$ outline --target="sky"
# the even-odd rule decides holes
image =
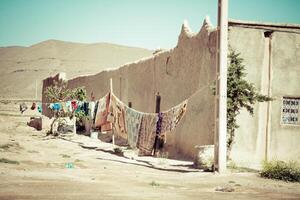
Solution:
[[[198,32],[202,26],[205,16],[209,16],[213,25],[216,26],[217,10],[217,0],[0,0],[0,46],[29,46],[46,40],[53,39],[76,42],[89,43],[94,43],[105,42],[130,46],[152,49],[162,48],[166,49],[175,47],[176,45],[183,21],[187,20],[193,32]],[[287,23],[300,24],[300,0],[229,0],[229,18],[234,19],[280,23]]]

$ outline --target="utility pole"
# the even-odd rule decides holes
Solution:
[[[217,80],[216,95],[217,93],[216,102],[216,113],[215,136],[215,169],[220,173],[226,172],[226,166],[227,144],[226,140],[227,130],[227,62],[228,40],[228,0],[218,0],[218,13],[217,46]]]
[[[156,100],[155,109],[155,113],[159,113],[160,111],[161,99],[161,97],[158,91],[156,94]],[[156,152],[158,148],[157,149],[158,143],[158,138],[160,133],[158,132],[156,132],[156,135],[154,144],[153,149],[154,149],[153,153],[154,157],[156,154]]]

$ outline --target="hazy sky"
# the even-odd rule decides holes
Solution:
[[[182,23],[186,19],[189,23],[192,31],[198,32],[206,15],[210,16],[213,25],[216,25],[217,4],[217,0],[0,0],[0,46],[8,46],[15,45],[28,46],[45,40],[52,39],[88,43],[107,42],[131,46],[143,47],[148,49],[163,48],[171,48],[176,46]],[[235,19],[272,22],[291,23],[296,23],[300,24],[300,0],[229,0],[229,17]]]

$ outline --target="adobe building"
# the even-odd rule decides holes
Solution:
[[[126,64],[114,70],[104,71],[94,75],[82,76],[67,81],[70,88],[85,86],[88,96],[92,93],[98,99],[104,96],[109,90],[109,79],[113,78],[113,92],[126,104],[131,102],[134,109],[145,112],[155,112],[155,95],[158,91],[161,96],[161,111],[167,110],[185,100],[189,99],[186,115],[174,131],[168,134],[164,149],[171,158],[193,160],[197,153],[196,145],[209,145],[214,143],[215,109],[215,99],[211,87],[216,79],[216,59],[217,33],[207,17],[198,33],[193,33],[185,22],[182,27],[176,47],[167,51],[161,51],[148,58],[132,63]],[[229,44],[232,49],[241,53],[246,68],[247,78],[263,94],[271,96],[276,99],[270,103],[256,103],[253,117],[243,110],[238,118],[239,128],[236,133],[236,137],[232,152],[232,159],[237,165],[258,169],[263,159],[300,160],[300,113],[300,25],[287,25],[246,22],[231,20],[229,24]],[[52,83],[53,77],[44,80],[43,90]],[[48,101],[43,94],[43,103]],[[49,114],[48,110],[44,109],[43,114]]]

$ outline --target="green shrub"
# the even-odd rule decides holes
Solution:
[[[260,171],[260,176],[263,177],[267,178],[274,179],[282,180],[292,182],[300,182],[300,164],[294,161],[287,162],[289,163],[282,161],[274,160],[272,161],[265,161],[263,164],[263,168],[261,172]]]
[[[69,89],[67,83],[67,81],[59,80],[61,81],[55,81],[53,85],[47,87],[44,93],[51,103],[52,102],[56,103],[61,102],[65,102],[71,100],[85,101],[86,99],[86,91],[84,87],[80,87],[73,89]],[[76,125],[78,125],[78,128],[83,128],[84,126],[83,122],[83,118],[86,117],[84,112],[80,111],[80,112],[73,111],[73,112],[61,110],[57,111],[51,110],[55,118],[51,123],[51,127],[49,132],[47,132],[47,135],[53,134],[54,136],[58,136],[58,134],[57,130],[53,130],[55,122],[59,120],[59,124],[66,124],[62,122],[62,118],[66,117],[70,117],[70,120],[73,116],[74,113],[76,117]]]
[[[249,82],[247,79],[246,67],[243,59],[240,54],[231,48],[229,48],[228,60],[227,85],[227,159],[230,160],[230,154],[234,144],[235,140],[235,135],[236,131],[239,127],[238,123],[237,118],[240,113],[241,109],[245,109],[252,115],[254,115],[254,107],[255,103],[260,102],[264,102],[271,101],[274,99],[267,96],[259,93],[254,84]],[[212,91],[215,96],[216,94],[216,84],[210,87]]]

